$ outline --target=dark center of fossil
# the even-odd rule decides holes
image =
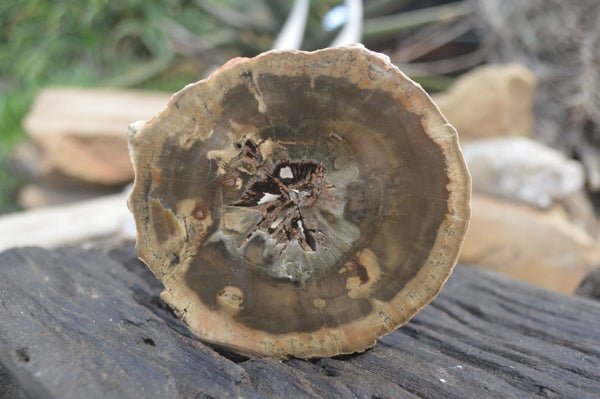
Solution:
[[[314,203],[321,193],[325,178],[325,169],[322,164],[310,161],[301,162],[283,162],[278,165],[261,179],[251,184],[243,196],[234,206],[251,208],[259,211],[263,217],[256,226],[256,230],[260,230],[266,233],[278,243],[284,244],[295,240],[304,251],[315,251],[317,243],[316,234],[317,226],[303,215],[303,211]]]
[[[220,227],[213,235],[210,242],[221,241],[228,252],[233,258],[256,271],[264,273],[273,278],[302,284],[313,276],[325,274],[343,265],[355,244],[361,237],[361,230],[351,218],[350,213],[357,213],[353,193],[359,177],[359,165],[351,158],[346,143],[329,137],[313,136],[316,141],[309,146],[289,142],[270,153],[269,159],[280,159],[274,164],[264,158],[259,145],[249,145],[250,141],[240,148],[240,156],[231,159],[224,167],[223,190],[215,192],[223,204],[220,216]]]

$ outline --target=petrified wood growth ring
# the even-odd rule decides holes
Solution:
[[[207,79],[190,85],[174,95],[165,110],[151,121],[132,123],[129,134],[130,150],[137,178],[129,203],[138,227],[137,254],[166,286],[162,296],[200,338],[244,354],[283,357],[327,356],[361,351],[374,344],[376,338],[402,325],[436,296],[455,264],[468,223],[470,183],[455,132],[423,90],[392,65],[386,57],[356,45],[313,52],[272,51],[250,59],[233,59]]]

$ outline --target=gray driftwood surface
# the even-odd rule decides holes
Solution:
[[[128,398],[283,397],[287,398],[344,397],[377,398],[419,397],[535,397],[584,398],[600,396],[600,304],[591,300],[559,295],[518,283],[471,267],[459,266],[437,299],[399,330],[381,339],[375,347],[361,354],[336,358],[279,361],[267,359],[245,359],[216,350],[197,341],[158,298],[162,287],[135,257],[132,245],[103,252],[74,248],[51,251],[35,248],[13,249],[0,254],[0,398]]]

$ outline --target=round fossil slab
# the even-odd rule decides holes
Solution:
[[[357,352],[374,345],[376,338],[402,325],[436,296],[455,264],[468,223],[470,184],[455,132],[423,90],[392,65],[388,58],[357,45],[311,52],[271,51],[250,59],[234,59],[205,80],[189,85],[172,97],[166,109],[151,121],[132,124],[128,136],[136,177],[129,205],[138,224],[137,253],[166,287],[161,297],[178,312],[191,330],[202,339],[248,355],[313,357]]]

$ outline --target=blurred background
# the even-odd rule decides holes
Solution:
[[[317,49],[359,41],[369,49],[386,53],[397,66],[431,93],[448,120],[456,126],[473,179],[473,218],[461,259],[555,291],[593,295],[598,261],[598,217],[600,182],[600,3],[596,0],[566,2],[559,0],[309,0],[150,0],[125,2],[114,0],[10,0],[0,3],[0,249],[27,244],[53,246],[133,236],[124,204],[126,186],[134,178],[126,148],[126,126],[132,121],[149,119],[164,107],[170,95],[187,84],[204,78],[232,57],[251,57],[273,48]]]

